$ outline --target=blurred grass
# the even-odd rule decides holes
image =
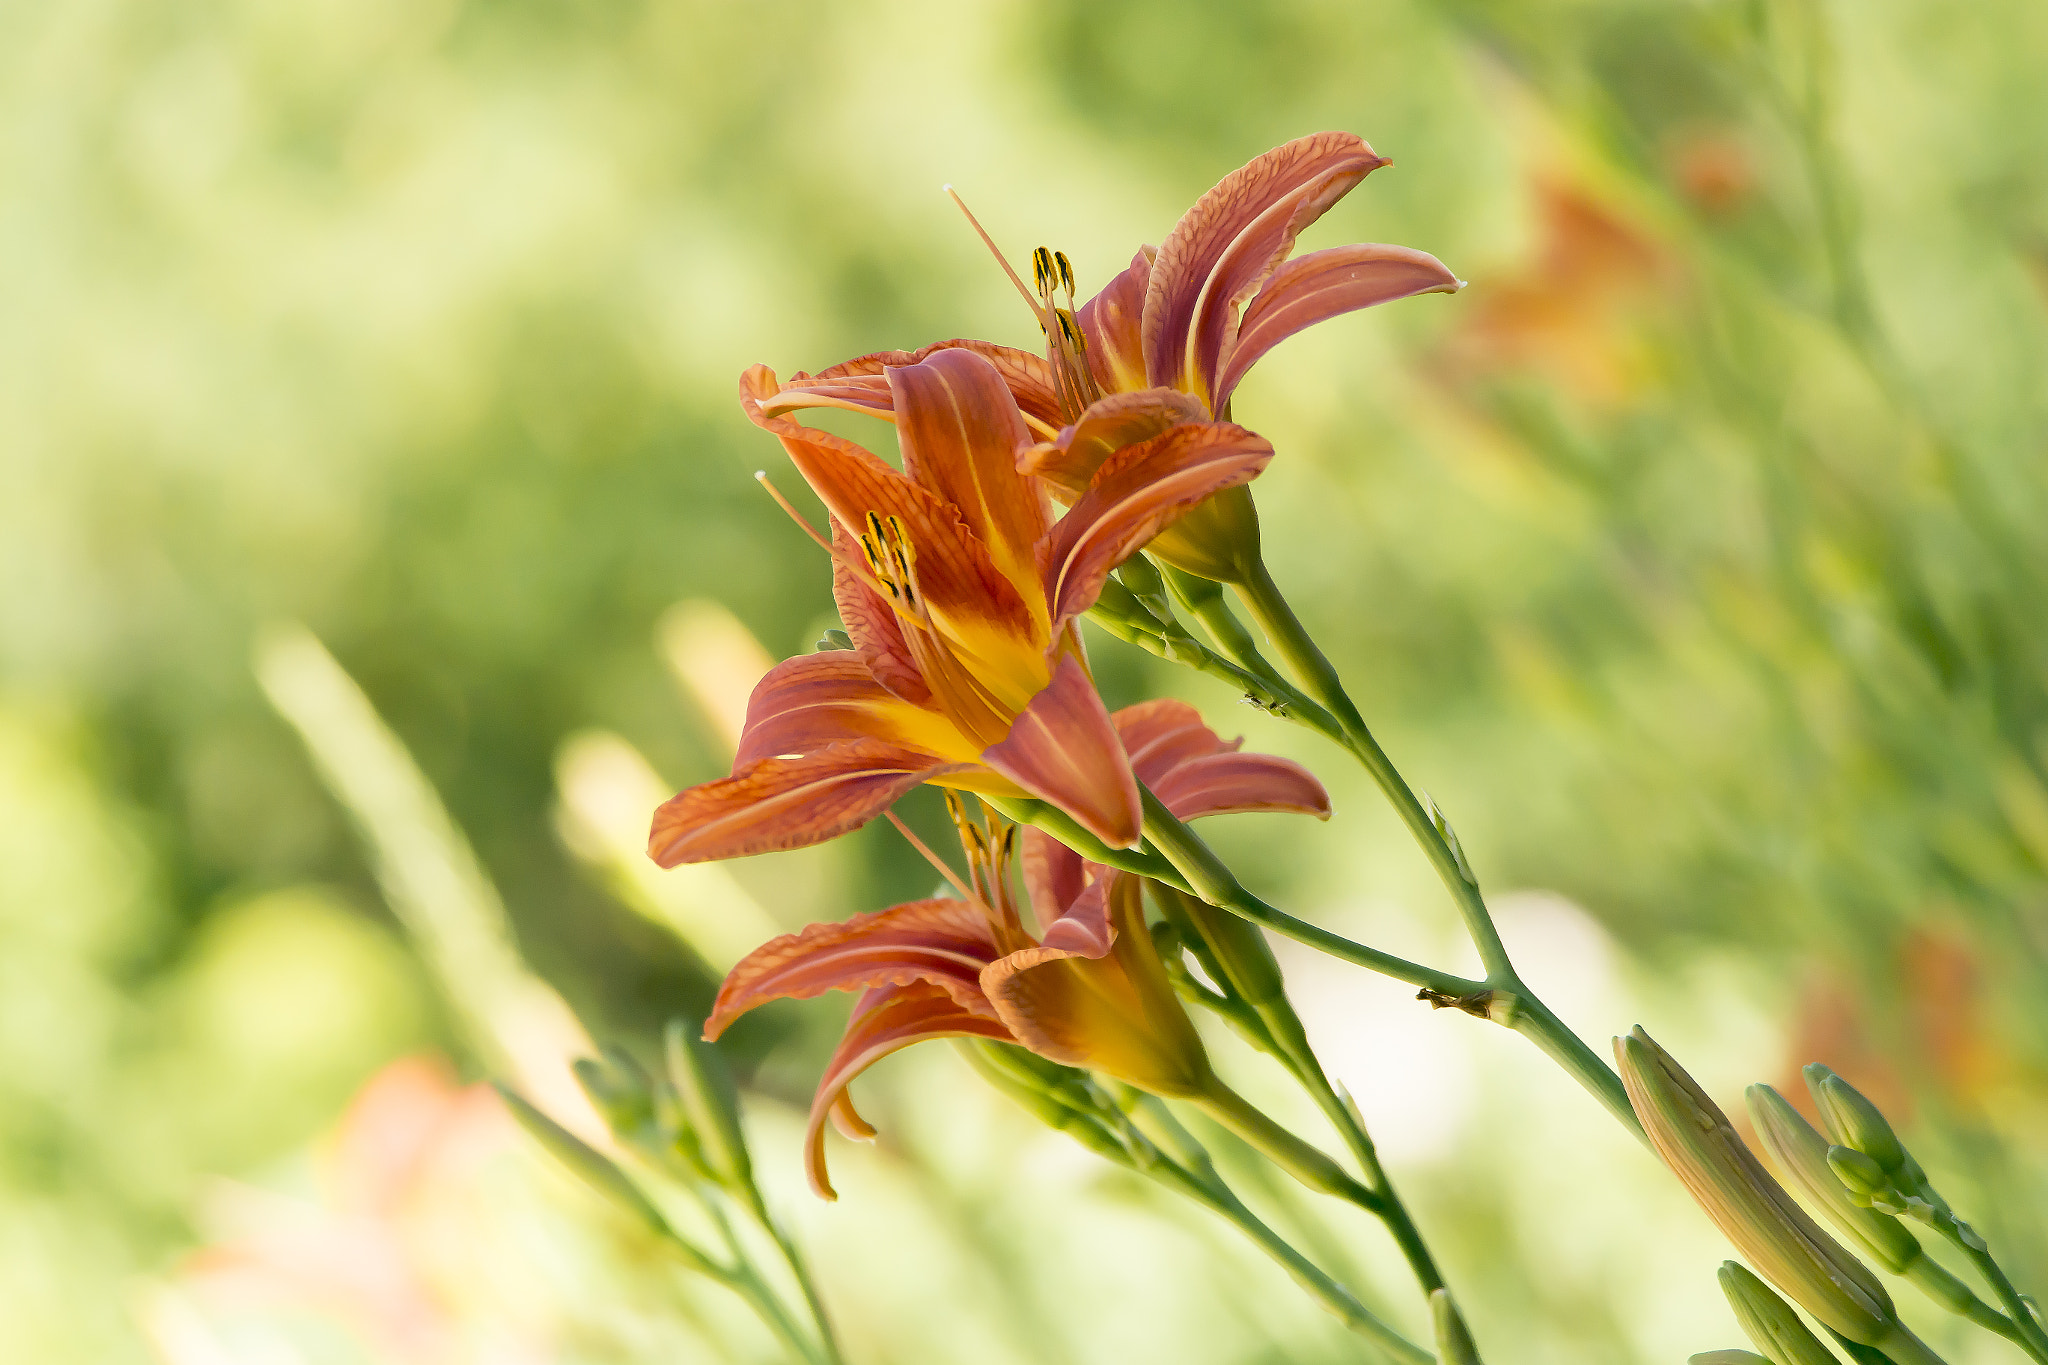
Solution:
[[[1347,126],[1395,157],[1314,238],[1403,241],[1442,255],[1473,288],[1321,328],[1255,372],[1237,408],[1284,452],[1259,487],[1274,562],[1401,763],[1445,805],[1489,885],[1556,889],[1605,926],[1628,965],[1571,1020],[1595,1036],[1670,1013],[1722,1090],[1818,1056],[1910,1115],[1909,1136],[1981,1184],[1956,1191],[2035,1286],[2048,1282],[2048,1079],[2048,565],[2042,456],[2048,445],[2048,14],[2019,0],[1953,13],[1919,1],[1778,5],[1631,1],[905,6],[95,0],[0,9],[0,804],[0,1256],[8,1268],[0,1354],[43,1361],[138,1358],[123,1288],[193,1244],[201,1176],[282,1170],[382,1063],[430,1047],[475,1064],[405,945],[346,821],[248,671],[250,641],[274,618],[305,620],[359,683],[445,801],[505,904],[521,950],[599,1036],[639,1037],[707,1001],[715,968],[583,867],[557,833],[557,761],[571,735],[614,732],[674,784],[714,775],[724,741],[667,674],[655,635],[677,600],[719,599],[778,656],[807,647],[823,609],[824,568],[746,477],[774,455],[737,414],[732,379],[756,359],[788,371],[962,332],[1027,344],[1031,324],[936,191],[953,181],[1013,255],[1048,241],[1098,283],[1228,167],[1301,131]],[[1482,1338],[1527,1339],[1530,1359],[1638,1358],[1718,1345],[1709,1240],[1649,1180],[1589,1195],[1576,1135],[1601,1121],[1518,1054],[1346,982],[1362,1100],[1455,1114],[1409,1157]],[[1362,933],[1441,943],[1441,904],[1392,824],[1334,759],[1214,692],[1097,642],[1113,701],[1168,687],[1330,776],[1341,820],[1323,832],[1219,831],[1257,883]],[[730,869],[776,923],[842,915],[925,889],[881,830],[835,852]],[[907,1152],[957,1130],[944,1055],[879,1073],[877,1111]],[[738,1034],[768,1091],[801,1097],[830,1037],[827,1006]],[[1070,1179],[1021,1234],[1025,1267],[1111,1216]],[[908,1266],[945,1241],[907,1212],[881,1241]],[[1497,1128],[1510,1101],[1555,1106],[1517,1149]],[[1093,1299],[1063,1332],[1132,1331],[1115,1303]],[[991,1338],[1025,1330],[971,1295],[957,1311]],[[933,1188],[995,1182],[970,1145]],[[1669,1249],[1638,1263],[1648,1222]]]

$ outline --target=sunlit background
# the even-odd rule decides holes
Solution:
[[[2048,1284],[2048,11],[2035,2],[1571,0],[816,4],[630,0],[27,0],[0,14],[0,1359],[200,1365],[776,1359],[774,1341],[538,1152],[479,1081],[498,1077],[573,1112],[563,1059],[608,1040],[647,1054],[669,1016],[703,1013],[718,973],[767,934],[925,894],[930,876],[884,826],[807,853],[658,875],[636,853],[653,800],[723,771],[747,686],[830,624],[826,565],[749,478],[782,458],[734,402],[745,364],[791,371],[961,333],[1035,346],[1036,327],[938,187],[954,183],[1009,253],[1058,246],[1095,288],[1227,169],[1302,132],[1347,128],[1392,157],[1307,242],[1390,241],[1434,251],[1472,284],[1340,321],[1290,342],[1243,385],[1235,412],[1281,450],[1258,487],[1271,561],[1399,764],[1449,812],[1533,984],[1591,1041],[1644,1022],[1723,1100],[1821,1058],[1876,1096],[2026,1287]],[[1341,1361],[1365,1349],[1206,1214],[1170,1203],[999,1100],[943,1045],[901,1054],[860,1086],[880,1144],[831,1148],[841,1202],[813,1201],[797,1173],[802,1106],[846,1007],[840,997],[765,1011],[729,1035],[770,1196],[809,1248],[855,1362]],[[1294,951],[1284,957],[1320,1048],[1357,1095],[1493,1362],[1667,1361],[1741,1340],[1711,1276],[1727,1250],[1678,1189],[1596,1106],[1522,1041],[1358,971]],[[1168,691],[1326,778],[1336,819],[1218,821],[1213,838],[1268,900],[1396,951],[1465,963],[1449,905],[1375,793],[1337,752],[1119,643],[1093,638],[1112,704]],[[1427,1331],[1393,1249],[1370,1221],[1273,1191],[1262,1204],[1415,1336]],[[1215,1039],[1231,1080],[1320,1138],[1313,1115],[1231,1038]],[[1970,1360],[2001,1358],[1901,1291],[1908,1319]]]

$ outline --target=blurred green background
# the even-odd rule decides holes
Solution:
[[[877,908],[927,879],[886,830],[661,890],[575,830],[574,774],[637,793],[636,750],[673,787],[723,770],[716,660],[749,657],[709,598],[780,658],[828,625],[827,568],[748,477],[781,457],[740,415],[733,382],[755,360],[788,372],[961,333],[1034,346],[1032,321],[937,189],[953,182],[1011,255],[1059,246],[1093,289],[1229,168],[1308,130],[1350,128],[1393,157],[1307,243],[1390,240],[1436,252],[1472,286],[1326,325],[1266,360],[1235,407],[1282,451],[1258,487],[1272,562],[1403,769],[1449,811],[1538,987],[1592,1040],[1645,1022],[1722,1097],[1824,1058],[1883,1101],[2028,1286],[2048,1275],[2048,98],[2048,10],[2030,0],[1746,4],[1667,0],[741,5],[679,0],[20,0],[0,6],[0,1276],[0,1357],[55,1362],[772,1359],[765,1337],[697,1300],[459,1084],[498,1069],[448,990],[464,959],[424,957],[349,817],[257,682],[251,650],[284,620],[318,635],[412,754],[501,895],[523,957],[597,1037],[642,1041],[707,995],[748,931]],[[771,1010],[732,1037],[755,1082],[758,1142],[863,1360],[1350,1360],[1360,1350],[1269,1267],[993,1102],[943,1047],[904,1055],[864,1084],[883,1145],[832,1148],[844,1199],[828,1209],[800,1191],[794,1124],[843,1006]],[[1289,956],[1317,1038],[1373,1118],[1493,1359],[1663,1361],[1739,1339],[1710,1277],[1724,1253],[1700,1216],[1596,1108],[1519,1041],[1348,970]],[[1331,750],[1101,637],[1097,665],[1113,703],[1169,690],[1327,777],[1340,813],[1327,827],[1239,821],[1214,835],[1268,898],[1394,949],[1460,961],[1448,907],[1379,801]],[[1394,1317],[1420,1323],[1378,1231],[1333,1217],[1327,1233]]]

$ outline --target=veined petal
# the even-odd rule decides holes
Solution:
[[[1298,139],[1264,154],[1223,179],[1186,213],[1165,241],[1154,263],[1144,310],[1144,345],[1149,383],[1183,389],[1210,401],[1214,392],[1215,368],[1235,310],[1286,256],[1296,235],[1372,170],[1387,163],[1362,139],[1350,133],[1325,132]]]
[[[1049,926],[1066,913],[1087,887],[1090,875],[1088,866],[1080,856],[1064,844],[1034,827],[1024,827],[1021,832],[1020,866],[1025,887],[1040,927]],[[1097,868],[1097,875],[1105,875]]]
[[[1085,493],[1095,473],[1109,457],[1127,446],[1141,443],[1178,424],[1207,420],[1207,411],[1199,399],[1169,387],[1114,393],[1088,406],[1075,423],[1063,428],[1054,440],[1030,446],[1018,457],[1018,468],[1024,472],[1047,480],[1076,498]]]
[[[1222,355],[1222,372],[1215,385],[1218,409],[1227,403],[1243,374],[1277,343],[1313,324],[1344,313],[1428,292],[1457,292],[1464,284],[1432,254],[1409,248],[1378,244],[1359,244],[1310,253],[1280,267],[1253,298]]]
[[[993,561],[986,546],[967,528],[958,509],[856,444],[786,419],[767,415],[760,404],[776,387],[773,372],[756,365],[742,379],[742,403],[756,424],[777,435],[802,474],[840,526],[857,533],[870,514],[899,520],[915,555],[917,586],[924,605],[955,645],[978,665],[977,671],[992,685],[1044,676],[1036,663],[1049,643],[1040,611],[1034,611]]]
[[[1249,482],[1270,460],[1274,449],[1264,438],[1232,423],[1202,423],[1178,425],[1147,441],[1120,450],[1098,469],[1088,491],[1061,519],[1046,542],[1046,598],[1052,603],[1055,628],[1084,612],[1094,603],[1109,572],[1192,508],[1219,491]]]
[[[1331,811],[1327,792],[1319,781],[1297,762],[1277,756],[1257,753],[1222,752],[1184,762],[1151,786],[1155,794],[1182,821],[1209,815],[1261,811],[1301,813],[1327,820]]]
[[[726,778],[688,788],[656,809],[650,834],[649,855],[663,867],[804,847],[821,842],[862,826],[917,784],[954,768],[939,756],[871,738],[831,744],[800,758],[767,757]]]
[[[1050,681],[1015,718],[1007,738],[983,752],[982,763],[1036,796],[1059,806],[1110,847],[1135,848],[1139,844],[1142,815],[1136,783],[1103,703],[1077,657],[1064,654]]]
[[[887,371],[898,415],[898,433],[906,474],[961,511],[969,530],[986,545],[995,564],[1029,604],[1037,599],[1036,548],[1052,521],[1044,491],[1018,468],[1018,452],[1030,444],[1030,434],[1001,375],[988,360],[963,349],[940,350],[921,363]]]
[[[1138,879],[1118,872],[1104,883],[1112,943],[1108,955],[1092,957],[1050,946],[1028,949],[1006,956],[983,970],[982,985],[1004,1023],[1022,1045],[1055,1061],[1104,1071],[1159,1095],[1199,1094],[1212,1077],[1204,1049],[1167,979],[1143,923]]]
[[[812,753],[830,744],[857,738],[873,739],[967,763],[976,757],[975,747],[946,716],[933,709],[907,702],[883,687],[857,652],[834,650],[791,658],[773,667],[752,692],[734,767],[735,773],[765,758]]]
[[[960,350],[979,355],[994,365],[1011,391],[1028,424],[1046,435],[1057,430],[1063,420],[1057,394],[1045,356],[970,338],[954,338],[910,351],[887,351],[864,355],[811,375],[799,373],[781,386],[781,392],[763,401],[763,408],[772,416],[804,406],[837,406],[851,408],[893,420],[893,401],[886,376],[886,369],[917,364],[943,350]]]
[[[1044,920],[1040,941],[1041,947],[1089,959],[1100,959],[1110,952],[1117,931],[1112,921],[1109,893],[1116,878],[1105,869],[1099,869],[1095,880],[1085,885],[1058,915]]]
[[[850,1136],[871,1137],[875,1131],[858,1116],[845,1092],[858,1075],[885,1056],[917,1042],[944,1037],[977,1037],[1003,1042],[1016,1041],[1002,1023],[964,1011],[944,989],[925,983],[877,988],[866,993],[856,1007],[840,1043],[821,1078],[810,1113],[805,1144],[805,1168],[813,1191],[825,1200],[837,1199],[826,1172],[823,1144],[824,1126],[829,1116]]]
[[[1144,308],[1156,249],[1148,246],[1138,250],[1130,265],[1077,311],[1076,321],[1085,339],[1089,367],[1098,386],[1106,393],[1137,390],[1147,386],[1143,324]]]
[[[1158,698],[1121,708],[1111,717],[1140,781],[1154,787],[1179,764],[1212,754],[1238,749],[1242,740],[1226,743],[1207,726],[1194,706],[1180,699]]]
[[[798,933],[780,936],[747,955],[727,974],[705,1027],[705,1038],[714,1040],[743,1013],[778,998],[809,999],[830,990],[859,990],[924,981],[943,989],[962,1010],[985,1017],[996,1017],[979,986],[979,971],[999,954],[985,915],[978,907],[956,898],[936,898],[902,904],[842,922],[813,924]]]

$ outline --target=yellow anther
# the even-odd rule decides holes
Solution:
[[[1054,255],[1043,245],[1034,250],[1033,257],[1034,283],[1039,294],[1043,296],[1048,293],[1055,275]]]
[[[1054,252],[1054,258],[1061,286],[1071,301],[1075,293],[1074,276],[1069,259],[1063,252]]]

